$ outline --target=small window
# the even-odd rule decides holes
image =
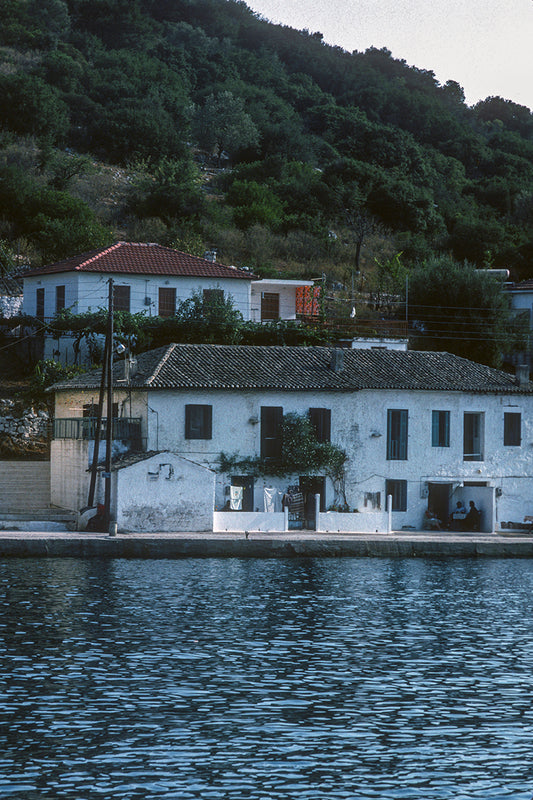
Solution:
[[[45,288],[38,288],[36,291],[36,317],[40,322],[44,321],[45,301]]]
[[[130,312],[130,285],[113,285],[113,306],[115,311],[123,311]]]
[[[484,413],[465,412],[464,417],[464,426],[463,457],[464,461],[484,461]]]
[[[65,285],[57,285],[56,288],[56,299],[55,310],[56,314],[65,308]]]
[[[450,411],[432,411],[432,447],[450,447]]]
[[[158,299],[159,301],[158,315],[161,317],[169,317],[174,315],[176,311],[176,288],[160,287]]]
[[[261,457],[267,460],[273,461],[281,458],[282,448],[282,437],[283,407],[261,407]]]
[[[408,413],[408,410],[389,409],[387,413],[387,460],[407,460]]]
[[[213,289],[203,289],[203,303],[207,306],[217,306],[223,303],[224,299],[224,290],[215,288]]]
[[[202,439],[207,440],[212,438],[212,405],[189,404],[185,406],[185,439]]]
[[[331,442],[331,410],[326,408],[309,408],[309,418],[311,425],[313,428],[318,442]]]
[[[514,412],[504,412],[504,446],[521,446],[521,414]]]
[[[365,492],[364,497],[364,508],[370,507],[374,510],[381,510],[381,492]]]
[[[386,496],[392,496],[392,511],[407,511],[407,480],[386,480]]]
[[[279,293],[265,292],[261,292],[261,320],[264,321],[275,320],[279,319],[279,309],[280,301]]]

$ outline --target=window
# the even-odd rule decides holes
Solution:
[[[84,418],[96,418],[98,415],[98,404],[92,403],[87,404],[83,404],[82,414]],[[119,415],[119,406],[118,402],[113,402],[112,407],[112,411],[113,419],[117,419]],[[107,406],[104,402],[103,410],[104,414],[103,415],[105,419],[107,412]]]
[[[326,408],[309,408],[309,418],[311,425],[313,428],[318,442],[330,442],[331,438],[331,410]]]
[[[203,439],[207,440],[212,438],[212,405],[189,404],[185,406],[185,439]]]
[[[434,411],[432,413],[432,447],[450,447],[450,411]]]
[[[407,454],[408,418],[408,410],[389,409],[387,412],[387,460],[407,460]]]
[[[159,287],[159,294],[158,313],[160,317],[169,317],[174,315],[176,310],[176,288]]]
[[[56,314],[65,308],[65,285],[57,285],[56,288],[56,295],[55,312]]]
[[[282,433],[283,411],[283,407],[261,407],[261,440],[260,444],[261,450],[261,457],[268,461],[276,460],[281,458],[282,442]]]
[[[36,318],[41,321],[44,321],[45,299],[45,288],[38,288],[36,291]]]
[[[223,289],[203,289],[203,303],[210,306],[222,304],[224,300],[224,293]]]
[[[275,320],[279,319],[279,293],[263,292],[261,294],[261,321]]]
[[[483,447],[484,431],[484,413],[465,412],[464,417],[464,438],[463,445],[464,461],[484,461]]]
[[[407,480],[386,480],[386,496],[392,496],[392,511],[407,511]]]
[[[514,412],[504,412],[504,446],[521,446],[521,414]]]
[[[123,311],[130,312],[130,285],[113,285],[113,306],[115,311]]]
[[[364,497],[364,506],[365,508],[369,507],[373,509],[381,510],[381,492],[365,492]]]

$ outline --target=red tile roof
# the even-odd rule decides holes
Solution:
[[[163,275],[213,278],[246,279],[251,280],[256,277],[250,272],[215,262],[156,244],[148,244],[119,242],[107,248],[86,253],[63,260],[59,262],[29,271],[24,276],[29,276],[69,272],[92,272],[114,274]]]

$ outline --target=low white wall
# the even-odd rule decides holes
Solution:
[[[240,512],[214,512],[213,517],[213,530],[216,532],[243,532],[247,531],[266,532],[280,532],[286,530],[286,515],[281,512]]]
[[[381,512],[350,513],[330,512],[323,512],[318,514],[317,532],[338,532],[342,533],[355,532],[387,532],[388,516],[386,512]]]

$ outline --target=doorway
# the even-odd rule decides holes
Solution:
[[[320,512],[325,511],[325,478],[314,476],[302,476],[299,480],[300,489],[303,495],[304,502],[303,521],[303,528],[310,530],[316,530],[317,521],[316,516],[315,495],[320,494]]]
[[[253,477],[247,476],[236,476],[231,478],[231,485],[234,486],[243,488],[241,511],[254,511],[254,481]]]
[[[443,527],[447,526],[450,512],[450,505],[453,488],[453,483],[428,483],[428,507],[441,522]]]

